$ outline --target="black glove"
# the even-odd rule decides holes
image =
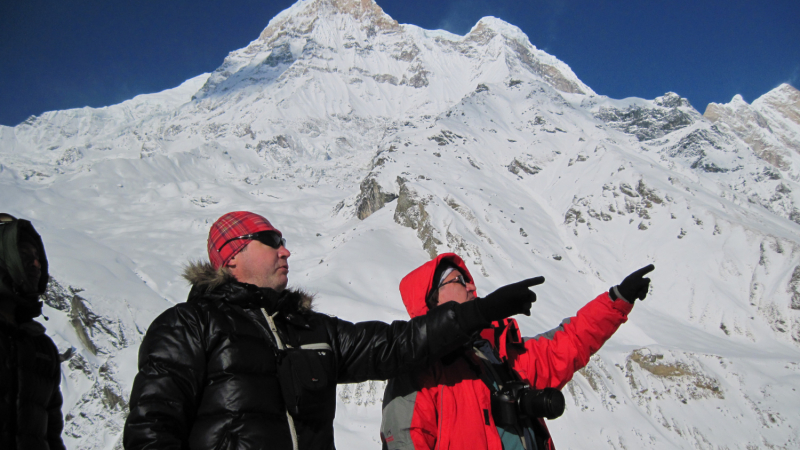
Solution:
[[[649,290],[650,278],[643,278],[646,274],[654,270],[654,265],[651,264],[634,272],[625,278],[620,284],[609,289],[609,294],[612,300],[621,299],[633,304],[636,299],[644,300]]]
[[[538,285],[545,282],[545,278],[540,276],[504,286],[489,294],[483,298],[479,298],[474,301],[483,317],[490,322],[500,320],[518,314],[524,314],[529,317],[532,303],[536,301],[536,294],[527,288]]]

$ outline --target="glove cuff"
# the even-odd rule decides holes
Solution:
[[[475,300],[464,303],[458,305],[456,317],[461,327],[466,333],[470,333],[479,330],[485,329],[491,325],[491,320],[488,321],[481,309],[481,301],[484,299],[475,299]]]
[[[615,285],[609,289],[609,295],[612,300],[615,301],[618,299],[621,299],[631,304],[635,303],[634,302],[625,298],[619,291],[618,286]]]

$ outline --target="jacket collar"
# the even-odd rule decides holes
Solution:
[[[313,295],[299,289],[289,289],[279,292],[269,288],[261,288],[250,284],[238,282],[226,267],[216,269],[208,262],[191,262],[185,267],[184,277],[192,286],[187,302],[193,302],[203,298],[217,299],[247,309],[256,309],[265,308],[270,314],[280,312],[279,316],[290,321],[292,316],[306,313],[312,310]]]

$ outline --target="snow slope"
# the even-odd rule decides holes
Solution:
[[[519,29],[496,18],[484,18],[464,37],[397,23],[370,0],[302,0],[273,19],[256,41],[230,54],[218,69],[163,93],[144,95],[111,107],[50,112],[12,128],[0,127],[0,209],[33,221],[46,243],[54,280],[45,306],[48,331],[64,354],[65,438],[70,449],[118,449],[140,340],[154,317],[189,293],[180,273],[187,260],[205,258],[205,240],[210,223],[228,210],[253,210],[265,215],[284,232],[292,249],[290,284],[317,292],[319,310],[351,320],[407,318],[397,288],[400,278],[438,252],[457,251],[469,263],[481,294],[526,277],[545,275],[532,316],[517,318],[527,336],[549,330],[630,272],[653,261],[652,290],[619,331],[566,388],[567,413],[549,424],[559,448],[798,448],[800,361],[800,226],[797,140],[799,107],[792,93],[782,86],[751,105],[769,128],[767,152],[736,130],[763,126],[735,122],[744,106],[735,99],[716,120],[702,115],[672,92],[655,99],[611,99],[593,92],[564,63],[534,47]],[[382,381],[340,387],[336,434],[338,448],[378,447]]]

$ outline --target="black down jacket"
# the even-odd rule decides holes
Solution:
[[[292,426],[296,429],[298,449],[334,449],[333,424],[336,399],[335,384],[386,379],[424,365],[469,340],[470,333],[488,325],[480,318],[469,317],[454,302],[440,306],[426,315],[410,321],[352,323],[311,310],[311,297],[300,291],[275,292],[235,281],[225,269],[216,272],[208,263],[189,266],[186,277],[194,284],[188,301],[170,308],[156,319],[148,330],[139,350],[139,372],[135,379],[130,400],[130,413],[123,432],[125,449],[293,449]],[[311,412],[288,416],[284,393],[286,382],[279,380],[278,363],[286,363],[285,353],[277,350],[262,307],[272,316],[282,341],[295,349],[310,348],[311,360],[295,366],[300,374],[312,366],[314,384],[302,397],[311,403]]]
[[[59,354],[51,339],[45,333],[45,328],[33,320],[18,326],[0,320],[0,393],[0,449],[37,450],[61,450],[65,448],[61,438],[63,423],[61,411],[62,399],[59,387],[61,379]]]

